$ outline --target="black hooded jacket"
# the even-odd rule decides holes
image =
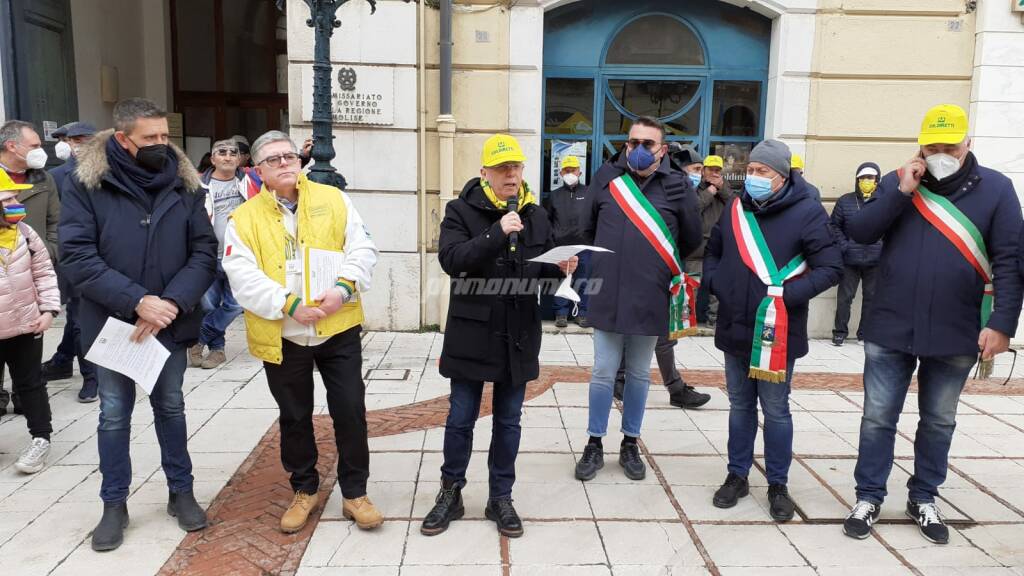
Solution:
[[[836,241],[843,253],[843,261],[846,266],[857,267],[867,267],[876,266],[879,262],[882,250],[882,240],[869,244],[861,244],[851,239],[847,229],[848,223],[863,207],[866,201],[864,196],[860,193],[856,178],[854,184],[854,191],[841,196],[834,206],[831,218],[831,224]],[[875,168],[877,174],[876,181],[880,180],[881,171],[877,164],[870,162],[865,162],[858,167],[856,173],[867,167]]]

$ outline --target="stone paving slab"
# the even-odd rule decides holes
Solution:
[[[867,566],[874,576],[885,574],[1024,574],[1024,398],[1019,379],[1005,389],[994,382],[969,383],[961,402],[950,473],[939,504],[956,529],[952,544],[940,550],[922,540],[902,514],[902,482],[913,469],[912,445],[916,422],[916,394],[910,393],[901,426],[889,499],[875,537],[861,543],[843,537],[838,528],[852,498],[852,471],[862,399],[860,376],[864,349],[853,342],[837,349],[826,342],[812,342],[810,357],[798,363],[793,395],[796,456],[789,485],[799,507],[797,520],[781,528],[768,519],[760,437],[750,496],[729,512],[710,506],[710,496],[723,477],[728,401],[722,390],[721,356],[709,338],[686,338],[675,348],[684,379],[714,396],[703,410],[686,412],[670,407],[661,385],[652,385],[642,443],[650,474],[642,483],[629,481],[616,466],[616,441],[607,445],[607,466],[594,481],[583,485],[572,477],[572,465],[586,439],[589,367],[594,357],[589,333],[545,334],[542,356],[543,376],[529,389],[515,498],[528,530],[520,540],[501,539],[481,514],[486,498],[486,453],[491,419],[483,414],[476,436],[466,496],[468,516],[441,539],[420,537],[417,527],[436,493],[448,382],[436,371],[441,334],[366,333],[363,342],[373,450],[370,493],[389,519],[382,532],[362,533],[340,518],[340,499],[331,471],[334,454],[327,415],[317,417],[324,480],[319,519],[297,536],[278,534],[276,520],[291,498],[276,451],[276,410],[259,363],[244,353],[244,333],[238,325],[229,333],[228,363],[214,372],[189,368],[185,388],[197,495],[216,522],[206,531],[186,537],[163,511],[166,495],[149,407],[142,394],[133,421],[132,523],[124,547],[111,554],[95,554],[88,548],[88,536],[100,513],[95,429],[98,406],[76,403],[79,378],[49,384],[55,431],[49,469],[35,476],[20,476],[11,465],[27,438],[21,417],[0,417],[0,565],[17,567],[13,574],[108,574],[118,569],[127,574],[191,574],[559,574],[859,574]],[[317,374],[316,413],[326,415],[326,400]],[[60,331],[51,331],[45,340],[46,356],[55,348]],[[620,423],[617,406],[610,417],[612,438]],[[1009,374],[1009,361],[999,360],[995,374]],[[1024,366],[1015,367],[1014,378],[1024,377]]]

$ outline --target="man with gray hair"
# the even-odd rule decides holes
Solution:
[[[202,300],[203,308],[206,312],[200,332],[198,343],[189,349],[189,359],[192,366],[210,369],[218,367],[226,361],[225,346],[225,335],[227,328],[243,311],[235,300],[225,272],[220,264],[224,250],[224,234],[227,227],[230,214],[250,197],[250,175],[240,167],[240,151],[236,140],[226,139],[214,143],[211,154],[212,167],[201,175],[203,186],[207,189],[206,209],[212,221],[219,246],[217,276]],[[203,352],[208,345],[209,353],[204,359]]]
[[[361,294],[369,289],[378,252],[350,197],[337,188],[309,181],[301,171],[300,156],[294,142],[283,132],[271,131],[258,138],[251,147],[256,170],[263,183],[260,193],[233,211],[225,233],[223,266],[245,318],[250,353],[263,361],[270,390],[278,405],[282,464],[289,475],[294,497],[279,524],[285,534],[300,531],[319,502],[320,477],[316,468],[318,456],[313,426],[314,398],[314,366],[321,372],[339,454],[338,477],[343,498],[342,513],[363,529],[377,528],[384,518],[367,496],[369,458],[360,337],[362,318]],[[340,262],[331,271],[331,287],[311,291],[303,281],[304,248],[335,252]]]
[[[23,191],[19,196],[19,202],[25,205],[27,215],[23,222],[36,232],[44,242],[51,259],[56,262],[57,250],[57,224],[60,212],[60,202],[55,180],[46,172],[47,155],[41,144],[40,137],[31,123],[18,120],[11,120],[0,126],[0,167],[7,172],[15,184],[31,184],[31,188]],[[3,388],[3,366],[0,364],[0,414],[5,414],[9,396]],[[12,393],[10,397],[14,404],[13,408],[15,413],[21,412],[17,396]]]
[[[79,315],[82,348],[88,350],[106,322],[113,318],[134,324],[133,341],[154,337],[171,352],[149,397],[169,491],[168,514],[177,518],[179,527],[189,532],[206,527],[208,518],[193,494],[192,464],[187,448],[187,432],[182,389],[188,347],[196,342],[203,315],[200,302],[215,275],[218,243],[205,208],[205,194],[197,174],[185,154],[170,144],[167,113],[149,100],[133,98],[118,102],[113,111],[115,128],[100,133],[77,154],[78,166],[63,189],[60,246],[62,269],[81,296]],[[129,520],[126,503],[133,474],[129,452],[136,383],[120,373],[97,366],[100,413],[97,440],[102,481],[100,495],[104,503],[103,517],[92,534],[92,549],[102,552],[120,547]]]

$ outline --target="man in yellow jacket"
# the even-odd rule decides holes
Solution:
[[[314,393],[314,364],[323,378],[339,456],[338,476],[343,498],[343,515],[365,530],[380,526],[384,518],[368,498],[366,488],[369,471],[369,456],[362,375],[360,335],[363,313],[359,295],[369,289],[378,251],[348,195],[336,188],[311,182],[302,174],[298,151],[293,141],[283,132],[271,131],[258,138],[250,149],[256,170],[263,182],[261,192],[233,211],[225,235],[223,266],[238,303],[243,306],[250,353],[264,362],[269,387],[280,409],[281,460],[296,495],[280,521],[283,533],[299,532],[318,503],[319,477],[316,466],[318,456],[313,429]],[[308,300],[303,295],[303,254],[307,248],[341,251],[345,255],[334,286]]]

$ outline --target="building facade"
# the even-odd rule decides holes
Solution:
[[[1024,24],[1009,0],[457,0],[451,9],[451,110],[442,110],[441,0],[378,0],[376,15],[364,0],[349,0],[336,14],[341,23],[332,40],[335,166],[347,178],[350,192],[382,251],[373,289],[365,298],[368,328],[410,330],[444,325],[448,284],[436,260],[437,235],[444,207],[478,171],[481,143],[495,131],[515,134],[528,154],[526,180],[542,195],[553,186],[553,162],[569,146],[584,158],[590,173],[624,140],[633,117],[655,115],[668,123],[670,138],[725,157],[729,179],[740,183],[750,147],[763,138],[779,138],[806,158],[806,177],[820,188],[827,209],[842,194],[853,190],[855,166],[869,159],[892,171],[912,156],[923,111],[938,103],[955,103],[969,109],[974,150],[982,163],[1008,174],[1024,194]],[[181,115],[181,141],[196,159],[217,139],[243,132],[251,140],[267,128],[288,128],[298,142],[311,135],[313,36],[305,0],[259,0],[0,0],[1,41],[4,45],[1,116],[64,122],[80,118],[103,126],[110,123],[112,69],[116,97],[147,95]],[[56,43],[42,64],[73,79],[32,91],[32,78],[41,77],[20,55],[32,48],[19,45],[19,28],[46,31],[38,37]],[[830,333],[836,296],[833,290],[812,302],[811,332],[819,337]],[[70,85],[64,112],[41,112],[40,97]]]

